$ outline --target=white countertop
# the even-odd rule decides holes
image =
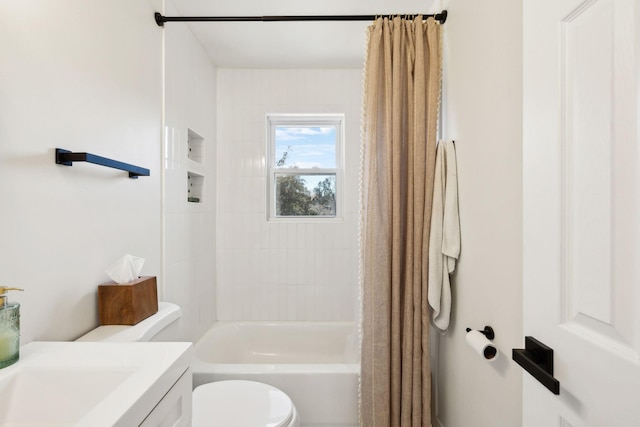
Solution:
[[[189,367],[193,359],[192,343],[183,342],[32,342],[20,348],[20,360],[15,364],[0,370],[0,426],[84,426],[88,427],[111,426],[129,427],[140,424],[171,387]]]

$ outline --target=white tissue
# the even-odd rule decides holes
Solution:
[[[489,362],[493,362],[498,356],[498,352],[496,348],[493,344],[482,332],[475,330],[470,330],[466,336],[466,340],[467,344],[473,348],[475,352]]]
[[[136,257],[126,253],[124,256],[115,262],[105,270],[106,274],[115,282],[119,284],[130,282],[138,278],[143,265],[146,259],[140,257]]]

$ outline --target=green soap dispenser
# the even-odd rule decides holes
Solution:
[[[6,367],[18,361],[19,357],[19,339],[20,335],[19,310],[20,305],[17,303],[11,303],[7,301],[7,292],[11,290],[16,290],[23,291],[23,289],[0,286],[0,368]]]

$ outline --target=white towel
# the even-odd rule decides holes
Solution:
[[[450,274],[455,270],[456,262],[460,253],[460,232],[457,187],[457,173],[455,147],[452,141],[439,141],[436,152],[436,167],[435,171],[432,216],[430,228],[428,300],[432,310],[432,322],[440,331],[445,331],[449,325],[451,309],[451,297]]]

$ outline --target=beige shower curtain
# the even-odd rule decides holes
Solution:
[[[363,291],[360,422],[363,427],[402,426],[431,426],[431,393],[429,355],[429,317],[427,295],[429,225],[431,213],[440,86],[440,25],[430,18],[425,21],[419,16],[414,20],[379,18],[368,30],[368,45],[365,78],[363,140],[362,283]]]

